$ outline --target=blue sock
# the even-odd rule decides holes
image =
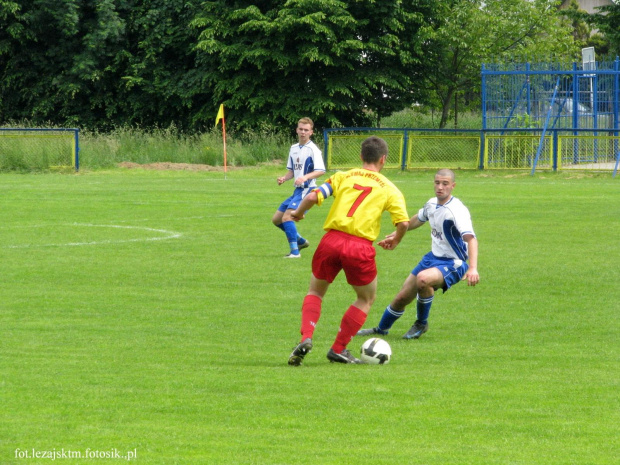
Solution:
[[[418,294],[417,301],[417,320],[422,323],[426,324],[430,313],[431,307],[434,297],[434,295],[430,297],[426,298],[421,298]]]
[[[302,245],[306,243],[307,241],[307,240],[297,233],[297,241],[298,245]],[[286,232],[282,222],[281,224],[276,225],[274,225],[283,231]]]
[[[297,232],[295,224],[293,221],[289,221],[282,223],[283,229],[286,235],[290,248],[292,254],[297,255],[299,254],[297,239]]]
[[[378,328],[384,331],[389,330],[397,319],[401,317],[404,313],[404,309],[402,312],[398,312],[392,309],[389,304],[384,311],[383,315],[379,323]]]

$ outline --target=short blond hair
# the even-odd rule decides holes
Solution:
[[[303,117],[298,121],[298,125],[301,124],[309,124],[313,130],[314,127],[314,124],[312,120],[308,117]]]

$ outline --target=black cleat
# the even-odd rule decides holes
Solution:
[[[424,333],[428,331],[428,323],[421,323],[418,321],[416,321],[413,326],[409,330],[409,331],[403,335],[403,339],[419,339]]]
[[[341,353],[337,353],[332,349],[330,348],[327,354],[327,358],[332,362],[342,363],[349,364],[363,364],[364,362],[359,359],[355,358],[346,348]]]
[[[310,338],[306,338],[295,347],[293,351],[289,357],[288,364],[292,366],[297,366],[301,365],[304,358],[312,349],[312,341]]]

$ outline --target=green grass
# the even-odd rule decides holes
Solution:
[[[89,169],[110,168],[121,162],[130,162],[143,164],[164,162],[179,163],[206,164],[213,166],[223,166],[223,143],[221,129],[214,129],[208,132],[190,135],[181,134],[174,128],[147,130],[129,128],[120,128],[109,133],[96,133],[85,131],[80,137],[80,165]],[[269,130],[248,134],[227,134],[227,165],[232,166],[254,166],[261,163],[285,159],[293,139]]]
[[[411,308],[386,337],[395,355],[388,366],[348,366],[329,364],[325,356],[353,294],[340,275],[327,294],[313,350],[299,369],[287,366],[287,357],[298,339],[301,303],[309,282],[311,253],[320,239],[327,207],[314,208],[299,228],[312,244],[300,260],[282,260],[287,248],[283,234],[269,222],[279,203],[290,194],[290,183],[278,188],[275,179],[285,170],[271,167],[216,173],[128,170],[94,171],[77,174],[0,174],[2,221],[0,228],[0,407],[0,464],[46,463],[50,460],[15,458],[25,451],[137,451],[137,463],[154,464],[534,464],[610,464],[618,460],[620,411],[619,341],[620,277],[620,183],[609,175],[543,174],[533,176],[499,172],[458,172],[456,194],[470,207],[480,244],[481,285],[470,289],[462,283],[434,300],[429,332],[417,342],[399,339],[415,318]],[[427,227],[411,232],[394,252],[378,250],[379,292],[367,324],[372,326],[431,242]],[[432,195],[432,172],[386,172],[406,195],[411,215]],[[67,463],[116,463],[120,460],[94,458]],[[356,352],[363,341],[354,339],[349,348]],[[386,216],[382,234],[393,230]]]

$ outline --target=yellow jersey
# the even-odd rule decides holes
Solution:
[[[319,206],[329,196],[334,196],[334,202],[324,224],[324,230],[337,230],[373,241],[377,238],[380,232],[381,216],[384,211],[389,211],[393,225],[409,220],[404,197],[398,188],[384,176],[378,172],[361,168],[357,168],[344,172],[338,172],[333,175],[323,184],[314,190],[317,194]]]

